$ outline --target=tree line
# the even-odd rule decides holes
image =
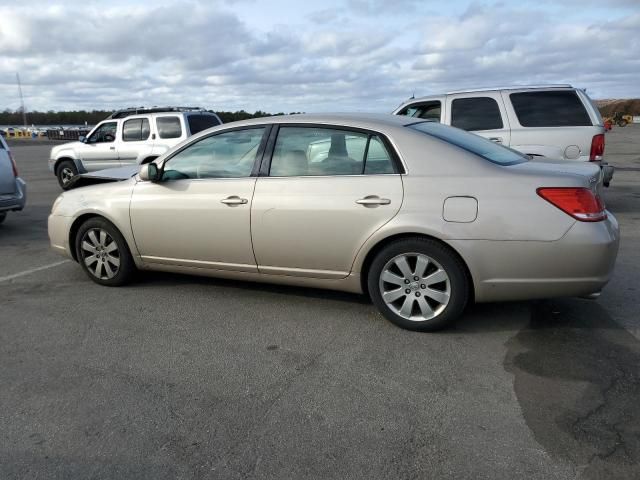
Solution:
[[[112,111],[102,110],[94,110],[90,111],[80,110],[72,111],[49,111],[45,112],[35,111],[27,112],[27,125],[84,125],[94,125],[111,115]],[[282,112],[275,114],[259,111],[252,113],[242,110],[233,112],[227,111],[215,112],[225,124],[234,121],[275,115],[285,115]],[[0,112],[0,125],[23,125],[22,111],[12,111],[8,109]]]

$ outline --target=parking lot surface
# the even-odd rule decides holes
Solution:
[[[607,133],[607,159],[618,168],[604,199],[621,224],[622,240],[615,275],[598,301],[567,299],[472,306],[455,328],[432,335],[403,331],[387,322],[364,297],[342,293],[163,274],[144,274],[136,284],[121,288],[100,287],[87,279],[79,266],[50,252],[45,223],[53,201],[60,191],[55,178],[47,169],[48,144],[29,140],[11,143],[21,176],[28,182],[27,209],[9,215],[0,232],[0,478],[149,478],[291,479],[318,478],[628,479],[640,477],[640,124]]]

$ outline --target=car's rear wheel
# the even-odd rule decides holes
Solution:
[[[450,325],[462,314],[469,298],[469,284],[463,263],[448,247],[434,240],[415,237],[396,241],[383,248],[374,259],[368,273],[368,291],[374,303],[385,317],[395,324],[405,329],[421,331],[434,331]]]
[[[128,283],[132,278],[135,271],[135,265],[126,242],[124,238],[114,225],[102,218],[93,217],[82,224],[76,236],[75,244],[78,261],[87,275],[96,283],[107,286],[118,286]]]
[[[74,161],[66,160],[59,164],[56,171],[56,175],[60,186],[65,189],[69,186],[69,182],[73,179],[72,178],[78,174],[77,168],[73,162]]]

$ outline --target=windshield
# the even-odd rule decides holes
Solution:
[[[422,122],[408,125],[409,129],[410,128],[443,140],[479,156],[494,163],[505,166],[522,163],[528,160],[528,157],[521,153],[493,142],[480,136],[466,132],[466,131],[437,123],[431,122]]]

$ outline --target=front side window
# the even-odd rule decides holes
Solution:
[[[406,107],[399,112],[399,115],[403,115],[411,117],[418,118],[430,121],[440,122],[441,116],[441,101],[432,101],[423,103],[413,104]]]
[[[494,98],[488,97],[477,97],[473,98],[460,98],[452,101],[451,124],[453,126],[468,131],[477,131],[499,129],[503,129],[503,123],[499,107],[497,102]]]
[[[88,141],[90,143],[109,143],[115,141],[115,139],[117,128],[117,122],[106,122],[97,127],[97,129],[89,136]]]
[[[248,129],[232,131],[215,135],[198,140],[185,148],[168,160],[164,167],[163,180],[218,178],[241,178],[250,176],[254,165],[258,149],[266,127],[257,127]]]
[[[162,117],[157,117],[156,121],[159,137],[163,139],[179,138],[182,134],[182,129],[179,117],[175,116],[166,116]]]
[[[592,122],[581,100],[574,91],[545,91],[541,92],[526,92],[509,94],[511,101],[519,122],[524,127],[550,127],[573,126],[591,126]]]
[[[145,117],[140,119],[134,119],[125,121],[123,125],[123,141],[127,142],[132,141],[143,141],[148,139],[150,132],[149,121]]]
[[[361,174],[394,173],[393,161],[382,141],[376,135],[352,131],[318,127],[281,127],[278,133],[270,168],[270,176],[288,177],[295,176],[359,175]]]

